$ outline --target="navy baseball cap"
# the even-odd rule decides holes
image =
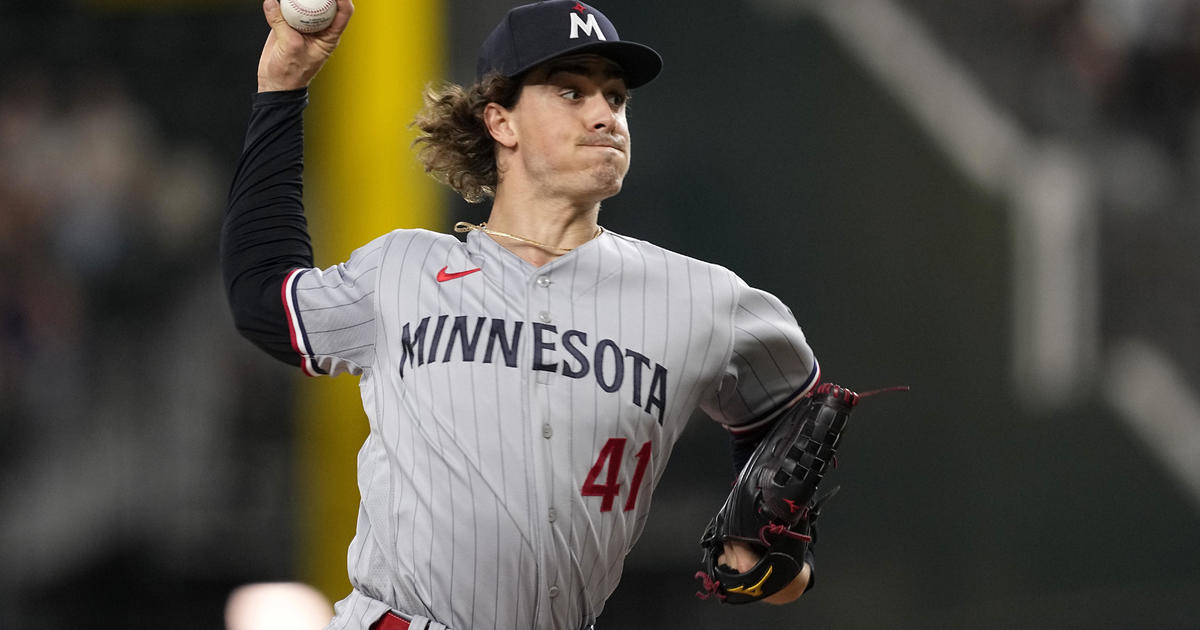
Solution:
[[[612,22],[597,9],[574,0],[550,0],[512,8],[481,45],[477,66],[477,80],[495,70],[506,77],[515,77],[551,59],[568,54],[592,53],[614,61],[622,68],[626,87],[633,88],[646,84],[658,75],[662,67],[662,59],[656,51],[646,45],[621,40]]]

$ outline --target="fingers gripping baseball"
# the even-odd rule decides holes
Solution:
[[[337,0],[337,13],[329,27],[319,32],[307,34],[298,32],[286,23],[281,11],[279,0],[264,0],[263,9],[266,20],[271,29],[261,55],[258,70],[258,88],[260,92],[297,89],[308,86],[334,51],[354,11],[353,0]]]

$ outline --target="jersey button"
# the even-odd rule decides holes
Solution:
[[[560,594],[560,589],[556,586],[551,586],[549,589],[549,595],[551,598],[555,598]]]
[[[548,509],[548,521],[554,523],[557,519],[557,511],[554,507]]]
[[[539,287],[544,288],[548,287],[552,282],[548,276],[542,275],[537,278],[536,283]]]
[[[548,323],[552,322],[550,313],[547,311],[539,311],[538,316],[539,320],[543,323]]]
[[[542,430],[542,434],[545,439],[549,439],[552,437],[553,433],[552,427],[548,423],[543,425]]]

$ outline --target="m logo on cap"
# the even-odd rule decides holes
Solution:
[[[571,32],[570,39],[579,39],[579,31],[582,27],[584,34],[590,37],[594,37],[602,41],[607,41],[597,22],[595,15],[590,13],[586,17],[586,21],[577,13],[573,12],[569,14],[571,19]]]

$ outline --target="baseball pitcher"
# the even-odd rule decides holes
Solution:
[[[620,192],[633,150],[626,110],[630,92],[657,77],[663,61],[651,47],[621,39],[611,21],[593,6],[572,0],[539,2],[509,10],[480,47],[475,84],[434,86],[417,118],[419,157],[429,173],[473,202],[491,202],[486,224],[459,223],[462,236],[398,228],[360,247],[344,264],[315,269],[302,204],[302,132],[309,82],[334,51],[353,14],[352,0],[339,0],[334,24],[317,34],[301,34],[284,23],[276,0],[265,0],[264,12],[271,29],[260,59],[258,81],[244,148],[231,188],[221,241],[224,278],[236,326],[261,349],[309,374],[357,376],[371,429],[357,459],[361,506],[347,561],[353,590],[337,605],[330,629],[451,628],[455,630],[591,629],[621,577],[623,561],[642,531],[655,487],[687,421],[697,408],[728,429],[740,474],[727,503],[702,533],[701,595],[730,603],[792,601],[813,583],[812,524],[818,512],[817,485],[856,397],[848,390],[819,383],[819,366],[790,310],[774,296],[751,287],[729,270],[606,229],[598,223],[600,203]]]

